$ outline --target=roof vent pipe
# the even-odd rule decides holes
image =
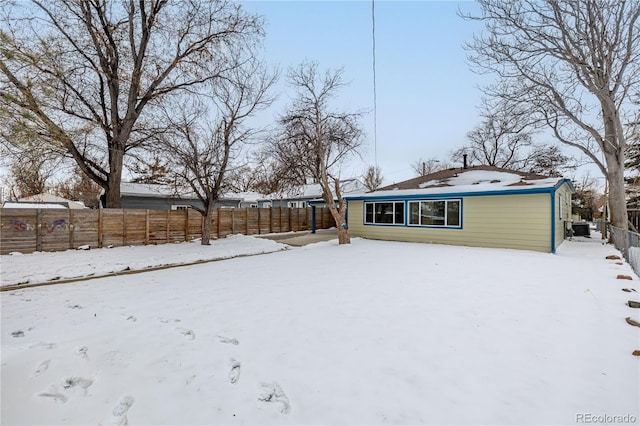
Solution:
[[[463,169],[467,169],[468,167],[467,158],[467,154],[465,154],[467,153],[463,154]]]

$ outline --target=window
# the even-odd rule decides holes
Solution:
[[[304,208],[306,204],[306,201],[289,201],[288,203],[288,207],[291,208]]]
[[[365,224],[379,224],[400,225],[404,225],[405,221],[404,216],[404,202],[373,202],[369,203],[365,203]]]
[[[171,208],[171,210],[186,210],[190,207],[187,205],[172,205]]]
[[[409,225],[429,226],[438,227],[460,227],[461,222],[460,209],[461,200],[446,200],[428,201],[409,201]]]

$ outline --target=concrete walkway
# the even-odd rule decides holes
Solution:
[[[313,243],[327,241],[337,239],[337,231],[334,229],[320,229],[322,230],[317,230],[315,234],[312,234],[311,231],[304,231],[292,233],[268,235],[269,236],[260,236],[256,235],[256,237],[264,238],[276,241],[285,244],[298,247],[307,245]]]

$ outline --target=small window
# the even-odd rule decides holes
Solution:
[[[460,213],[460,200],[438,200],[434,201],[428,200],[422,201],[409,201],[409,225],[427,226],[434,227],[460,227],[461,220]]]
[[[265,202],[263,202],[263,208],[270,208],[272,207],[272,203],[269,201]]]
[[[190,207],[187,205],[172,205],[171,208],[171,210],[186,210]]]
[[[404,202],[374,202],[370,203],[365,203],[365,224],[379,224],[398,225],[402,225],[405,223],[404,214]]]

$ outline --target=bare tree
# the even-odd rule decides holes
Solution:
[[[281,130],[272,142],[272,153],[280,164],[288,165],[291,169],[299,171],[303,176],[312,176],[322,187],[322,196],[333,217],[337,227],[339,244],[349,244],[350,240],[346,226],[346,202],[342,196],[339,173],[341,164],[352,155],[356,153],[362,142],[362,132],[358,122],[363,113],[355,112],[345,112],[334,110],[330,102],[345,84],[342,78],[343,70],[319,72],[317,63],[302,63],[296,68],[292,68],[288,74],[289,83],[297,92],[292,104],[279,120]]]
[[[259,130],[245,126],[245,120],[256,112],[269,106],[275,98],[268,96],[268,91],[277,79],[277,73],[266,72],[258,62],[252,62],[234,70],[214,86],[211,99],[215,106],[208,111],[201,104],[191,108],[186,104],[179,108],[183,112],[180,120],[171,122],[171,130],[162,144],[162,149],[170,165],[170,170],[178,188],[191,190],[203,204],[202,208],[194,206],[204,217],[204,225],[201,243],[205,245],[209,245],[214,206],[224,190],[227,173],[235,159],[239,156],[242,147],[256,137]],[[172,113],[168,113],[167,119],[172,120]]]
[[[240,5],[230,0],[193,1],[149,0],[114,2],[106,0],[34,0],[29,4],[18,2],[4,2],[0,11],[3,27],[0,31],[0,121],[9,120],[13,126],[28,129],[37,134],[41,142],[55,146],[74,159],[80,170],[105,189],[106,207],[120,207],[120,187],[124,156],[155,137],[148,121],[144,123],[144,112],[161,104],[167,95],[186,90],[193,90],[202,84],[216,79],[230,67],[235,66],[228,59],[229,54],[250,49],[262,32],[262,19],[244,12]]]
[[[623,126],[630,111],[630,94],[637,92],[640,81],[640,2],[580,0],[526,0],[514,2],[507,0],[479,0],[482,11],[479,16],[465,16],[485,23],[484,31],[467,46],[473,53],[470,58],[479,71],[497,73],[500,82],[485,89],[488,94],[528,110],[532,121],[545,124],[551,128],[558,140],[581,151],[599,167],[609,182],[611,223],[615,226],[627,229],[624,183],[624,166],[627,135]]]
[[[420,158],[412,163],[411,162],[411,167],[413,171],[416,175],[421,177],[430,174],[434,173],[438,171],[447,169],[453,166],[450,161],[442,160],[436,158],[432,158],[426,159]]]
[[[70,200],[79,201],[83,202],[87,207],[96,208],[99,206],[99,197],[102,188],[99,186],[86,175],[81,172],[76,165],[73,176],[55,184],[52,191],[57,195]]]
[[[528,114],[520,108],[515,107],[506,102],[499,100],[493,102],[489,99],[483,99],[479,112],[483,120],[474,129],[467,133],[467,144],[452,153],[457,158],[462,158],[466,153],[469,164],[476,164],[493,166],[513,170],[520,170],[525,167],[532,144],[532,132],[529,128]]]
[[[381,186],[383,182],[383,178],[381,170],[379,166],[369,166],[367,170],[364,174],[362,178],[365,186],[369,191],[375,191]]]

